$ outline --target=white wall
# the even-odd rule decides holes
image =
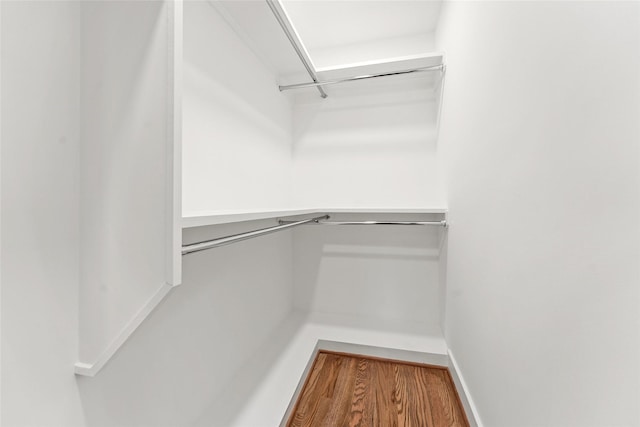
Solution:
[[[394,321],[421,323],[431,331],[439,331],[441,308],[439,278],[440,248],[443,236],[441,228],[386,227],[354,226],[346,227],[309,226],[296,229],[294,233],[294,306],[298,310]],[[388,214],[379,219],[390,219]],[[343,220],[351,219],[343,215]]]
[[[199,420],[207,425],[227,425],[246,401],[231,394],[231,401],[220,399],[221,392],[247,396],[264,371],[256,359],[268,362],[278,354],[263,357],[260,349],[292,308],[292,234],[285,232],[185,258],[184,286],[175,289],[95,378],[75,377],[73,373],[79,350],[78,330],[109,338],[100,327],[125,319],[134,298],[128,294],[163,279],[164,214],[130,230],[130,239],[121,240],[123,231],[150,208],[162,213],[164,177],[156,175],[163,162],[165,120],[156,121],[165,112],[166,54],[165,11],[161,3],[143,2],[2,2],[2,286],[2,426],[188,426]],[[99,224],[98,218],[86,217],[83,229],[101,242],[94,250],[107,248],[103,262],[120,270],[136,262],[139,281],[122,290],[127,281],[107,280],[107,293],[81,303],[80,299],[106,289],[80,288],[81,261],[96,254],[81,253],[80,214],[98,213],[101,205],[112,215]],[[239,231],[239,227],[265,227],[273,223],[263,222],[192,231],[186,236],[191,241]],[[158,227],[156,234],[143,242],[156,242],[161,250],[133,254],[148,228]],[[148,268],[158,275],[147,282]],[[81,270],[91,279],[89,264]],[[80,324],[93,320],[88,329]],[[79,306],[86,312],[79,318]]]
[[[183,108],[183,212],[190,214],[207,211],[288,208],[291,204],[291,108],[287,99],[278,90],[276,77],[244,43],[212,5],[205,1],[187,1],[184,6],[184,83]]]
[[[79,357],[81,362],[91,364],[101,359],[142,307],[157,293],[166,289],[166,262],[165,253],[167,238],[165,217],[172,214],[166,211],[166,195],[168,143],[169,92],[168,27],[169,1],[121,2],[96,1],[82,4],[82,124],[80,206],[81,228],[80,344]]]
[[[640,372],[639,329],[640,179],[639,156],[640,127],[640,3],[633,2],[445,2],[438,41],[449,56],[440,142],[447,154],[447,186],[451,223],[448,246],[447,339],[486,426],[639,426]]]
[[[190,1],[185,3],[183,135],[183,212],[190,214],[211,211],[327,206],[370,207],[417,207],[443,205],[444,198],[437,157],[436,124],[439,97],[431,76],[424,75],[417,79],[391,79],[371,86],[363,82],[339,88],[331,86],[329,99],[320,99],[315,89],[292,96],[293,112],[287,96],[277,91],[277,76],[273,75],[234,31],[234,24],[227,22],[209,2]],[[423,37],[412,44],[430,47],[432,43]],[[378,53],[387,54],[388,44],[378,44]]]
[[[197,422],[209,426],[227,426],[234,419],[266,370],[262,365],[253,363],[255,358],[268,365],[276,355],[261,354],[261,349],[279,328],[280,323],[291,310],[292,300],[291,277],[291,235],[288,231],[186,256],[184,260],[183,285],[174,289],[169,296],[149,317],[103,370],[94,378],[78,378],[87,426],[189,426]],[[258,228],[273,225],[269,220],[249,224],[187,230],[184,242],[192,242],[239,231],[243,228]]]
[[[2,148],[1,150],[2,142],[2,106],[0,101],[0,242],[2,241],[2,229],[1,225],[2,221],[2,199],[1,195],[2,189],[1,181],[2,173],[1,174],[2,166]],[[0,7],[0,99],[2,99],[2,46],[2,7]],[[0,243],[0,335],[2,330],[2,265],[2,250],[1,252],[2,246]],[[2,369],[2,340],[0,336],[0,426],[2,423]]]
[[[1,29],[2,141],[2,250],[2,337],[2,418],[0,422],[3,426],[68,426],[83,425],[83,415],[73,373],[73,366],[77,359],[78,312],[79,174],[80,112],[80,3],[71,1],[41,2],[3,1]]]
[[[329,97],[323,100],[314,88],[293,95],[293,167],[295,204],[302,207],[415,208],[444,206],[444,195],[437,140],[437,122],[439,102],[439,75],[424,74],[418,77],[378,79],[374,82],[361,82],[325,87]],[[294,233],[294,303],[297,310],[368,318],[387,321],[416,322],[424,325],[424,332],[440,334],[442,307],[442,288],[439,275],[441,230],[394,227],[311,227],[297,228]],[[376,44],[378,58],[383,57],[390,44]],[[372,219],[371,215],[347,218],[351,220]],[[389,215],[383,215],[379,219],[391,219]]]
[[[329,98],[321,99],[317,92],[302,92],[297,96],[294,111],[294,143],[293,147],[294,189],[296,204],[300,206],[343,207],[424,207],[441,206],[444,199],[437,154],[436,123],[438,108],[438,97],[433,85],[433,76],[423,76],[417,79],[390,78],[373,83],[359,82],[328,87]]]

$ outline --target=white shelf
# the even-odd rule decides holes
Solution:
[[[378,74],[383,73],[390,73],[412,69],[439,65],[444,63],[445,57],[444,53],[440,52],[427,53],[429,54],[405,56],[406,57],[389,58],[385,60],[354,63],[330,67],[318,68],[317,73],[320,78],[328,80],[344,78],[362,75]]]
[[[435,208],[317,208],[301,209],[279,210],[260,210],[201,212],[184,214],[182,218],[182,229],[202,226],[226,224],[247,221],[278,218],[297,216],[304,215],[331,213],[338,214],[447,214],[447,208],[437,207]]]
[[[205,412],[197,425],[226,425],[236,427],[275,426],[279,425],[319,340],[338,342],[408,351],[434,355],[447,356],[447,346],[441,331],[420,323],[356,318],[349,316],[314,313],[310,314],[295,312],[283,322],[276,333],[265,344],[234,379],[234,384]],[[241,403],[231,397],[239,395],[247,396]]]
[[[447,214],[447,208],[437,207],[432,207],[430,208],[336,208],[316,209],[315,212],[324,213],[350,213],[357,214],[361,213],[390,214]]]
[[[293,209],[289,210],[257,210],[235,211],[226,211],[206,212],[192,213],[184,214],[182,218],[182,228],[188,228],[211,225],[215,225],[239,222],[275,218],[299,215],[311,214],[318,211],[314,209]]]

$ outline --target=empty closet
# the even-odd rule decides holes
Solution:
[[[347,22],[362,12],[362,5],[273,3],[261,2],[185,2],[183,11],[182,134],[183,245],[194,243],[313,218],[321,219],[264,236],[183,256],[183,285],[200,287],[210,323],[215,323],[219,341],[232,360],[226,364],[219,390],[212,393],[222,397],[202,418],[203,425],[279,425],[319,340],[434,354],[446,361],[447,350],[442,329],[446,206],[438,160],[437,125],[442,90],[444,56],[436,51],[433,39],[434,19],[429,30],[421,19],[409,23],[422,31],[417,37],[410,28],[377,28],[356,30]],[[288,90],[285,85],[419,69],[432,66],[434,70]],[[417,3],[404,5],[403,17],[436,15],[439,4]],[[224,390],[240,376],[250,400],[241,404]],[[383,19],[389,4],[370,4],[370,20]],[[315,76],[309,74],[296,51],[299,47],[311,61]],[[334,30],[327,35],[322,16],[337,16]],[[306,44],[293,47],[286,30],[293,34]]]
[[[287,418],[317,349],[448,366],[472,426],[640,426],[639,302],[640,206],[640,2],[350,1],[281,0],[21,1],[0,1],[1,251],[1,424],[5,426],[277,426]]]

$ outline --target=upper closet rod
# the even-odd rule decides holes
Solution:
[[[218,247],[252,238],[269,234],[278,231],[313,222],[318,222],[324,219],[329,219],[328,215],[318,217],[299,221],[290,222],[276,226],[228,236],[182,246],[182,255],[186,255],[192,253]]]
[[[289,40],[296,53],[306,69],[313,82],[318,82],[317,76],[314,71],[310,61],[303,50],[301,42],[297,38],[294,31],[289,26],[286,20],[284,11],[281,10],[277,1],[275,0],[265,0],[285,34]],[[322,98],[326,98],[328,96],[320,85],[316,85],[320,93]]]
[[[286,85],[280,85],[279,87],[280,91],[312,87],[319,87],[319,86],[343,83],[348,82],[383,77],[408,74],[422,72],[441,70],[444,74],[446,68],[444,64],[439,65],[431,66],[385,73],[369,75],[364,75],[333,80],[322,81],[318,82],[315,78],[314,82]]]

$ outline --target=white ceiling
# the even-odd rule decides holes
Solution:
[[[423,54],[433,48],[428,42],[433,36],[440,13],[441,0],[279,0],[315,66],[320,69],[342,64],[372,60],[383,60],[390,57]],[[255,52],[258,56],[280,75],[304,73],[304,69],[269,8],[264,0],[208,0],[212,5],[221,12],[236,31]]]
[[[312,56],[314,50],[393,39],[426,34],[432,34],[435,30],[440,13],[441,1],[428,0],[308,0],[280,0],[300,37]]]

